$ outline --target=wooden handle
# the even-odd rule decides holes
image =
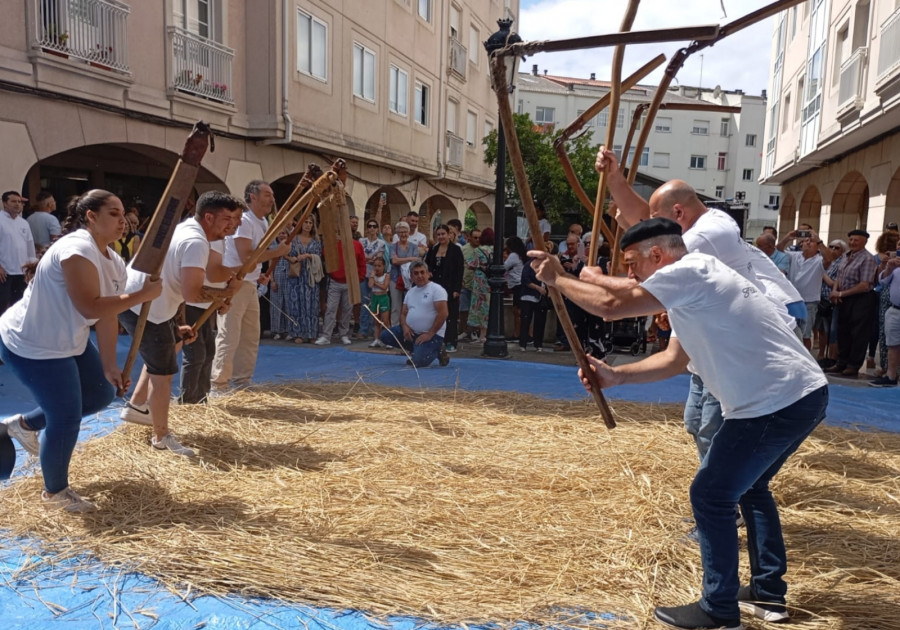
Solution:
[[[132,337],[131,345],[122,370],[122,382],[126,382],[130,380],[130,375],[137,356],[151,306],[151,301],[142,303],[140,313]],[[117,388],[117,396],[123,396],[127,390],[123,388]],[[158,280],[159,276],[153,276],[151,280]]]

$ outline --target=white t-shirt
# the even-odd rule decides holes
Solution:
[[[161,271],[162,293],[151,304],[148,321],[157,324],[163,323],[174,317],[180,305],[184,301],[181,274],[182,268],[199,268],[205,270],[208,260],[210,246],[205,233],[195,218],[191,217],[176,227]],[[136,291],[142,284],[148,275],[128,265],[128,282],[126,292]],[[131,309],[136,315],[140,313],[141,305],[136,305]]]
[[[37,259],[33,237],[30,225],[20,214],[13,219],[4,209],[0,209],[0,265],[5,269],[7,274],[20,276],[25,275],[22,266]]]
[[[427,238],[425,234],[418,230],[415,232],[411,232],[408,238],[408,241],[417,245],[418,246],[422,246],[427,248]],[[397,243],[399,240],[399,234],[394,234],[392,241],[393,243]]]
[[[224,238],[210,243],[210,251],[216,251],[219,255],[224,257],[225,243]],[[205,278],[204,285],[213,288],[225,288],[228,281],[212,282]],[[187,305],[199,308],[206,309],[211,306],[212,302],[198,303],[192,302],[188,302]]]
[[[791,260],[789,279],[801,295],[804,302],[818,302],[821,295],[822,281],[825,271],[822,254],[816,253],[813,257],[805,258],[801,252],[795,251],[785,251]]]
[[[448,295],[445,289],[436,283],[429,282],[423,287],[413,286],[405,295],[404,303],[407,307],[406,323],[417,334],[428,332],[436,319],[437,313],[434,302],[447,302]],[[436,334],[443,337],[446,329],[446,320]]]
[[[506,279],[508,288],[513,288],[520,285],[523,267],[523,262],[519,256],[519,255],[514,252],[510,252],[507,258],[504,262],[504,267],[507,272],[507,277]]]
[[[754,418],[782,409],[827,383],[822,370],[792,331],[779,316],[774,306],[757,287],[715,258],[708,255],[693,253],[657,271],[641,285],[661,302],[668,312],[672,327],[697,373],[721,403],[725,419]]]
[[[225,266],[235,268],[241,267],[243,263],[238,253],[234,241],[237,237],[250,239],[251,251],[255,249],[264,237],[269,225],[266,218],[259,219],[251,210],[245,210],[242,216],[242,221],[235,234],[225,238],[225,254],[223,260]],[[256,265],[254,269],[244,277],[244,281],[255,283],[261,273],[262,263]]]
[[[0,319],[0,337],[9,350],[20,356],[39,360],[65,358],[79,355],[84,352],[89,339],[90,327],[98,320],[84,318],[74,306],[68,294],[61,264],[73,256],[80,256],[94,265],[98,272],[101,297],[120,295],[126,286],[126,272],[124,260],[110,248],[103,254],[90,234],[83,228],[58,239],[47,251],[38,264],[34,280],[27,286],[23,298],[7,310]]]
[[[736,222],[725,212],[715,209],[708,209],[682,236],[688,251],[703,253],[717,258],[761,289],[772,300],[785,323],[791,326],[795,326],[795,320],[787,311],[786,304],[801,301],[800,296],[790,283],[765,254],[742,239]]]

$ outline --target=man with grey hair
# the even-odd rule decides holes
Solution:
[[[638,362],[613,367],[589,356],[601,387],[654,382],[682,373],[689,362],[721,405],[724,418],[690,486],[690,500],[696,520],[704,575],[701,600],[688,605],[655,608],[656,619],[669,627],[691,630],[719,628],[738,630],[741,610],[768,621],[785,621],[789,616],[785,606],[787,557],[776,504],[768,485],[784,463],[823,419],[828,400],[827,378],[775,308],[756,286],[713,256],[688,251],[677,223],[662,217],[636,223],[621,238],[621,248],[628,278],[606,276],[589,266],[578,279],[566,273],[556,258],[540,251],[531,251],[538,278],[593,314],[612,320],[668,312],[674,334],[667,349]],[[737,501],[746,517],[751,578],[749,585],[740,586],[738,533],[733,520]],[[590,382],[580,374],[587,389]]]
[[[262,263],[271,259],[288,255],[290,251],[290,243],[283,243],[262,253],[254,268],[244,277],[240,287],[233,297],[230,310],[223,315],[218,315],[216,345],[212,369],[211,396],[223,395],[232,387],[244,387],[249,384],[255,368],[260,336],[260,314],[257,281],[261,274]],[[262,180],[253,180],[245,187],[244,200],[247,206],[243,213],[240,225],[234,234],[226,237],[223,259],[224,266],[237,270],[246,263],[267,232],[269,226],[266,216],[274,209],[275,201],[272,189],[268,183]]]
[[[52,214],[56,209],[56,202],[51,192],[43,189],[36,197],[33,212],[27,219],[29,225],[31,229],[36,250],[40,252],[47,249],[51,243],[61,236],[61,226],[58,219]]]
[[[770,233],[766,232],[757,237],[755,244],[757,248],[767,255],[781,272],[786,276],[790,276],[791,264],[791,259],[782,251],[777,248],[776,238]]]

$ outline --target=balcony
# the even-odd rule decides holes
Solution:
[[[130,10],[128,6],[116,0],[36,0],[35,29],[32,47],[46,54],[82,62],[98,68],[130,74],[127,59],[127,20]]]
[[[864,80],[867,61],[867,47],[860,47],[841,65],[840,72],[839,92],[837,112],[839,116],[860,109],[864,102]]]
[[[232,86],[233,73],[232,69],[234,54],[232,49],[178,27],[170,26],[167,31],[172,58],[171,68],[172,74],[169,81],[170,88],[175,91],[189,94],[217,102],[231,105],[234,101]]]
[[[455,37],[450,37],[450,56],[449,60],[450,70],[464,80],[466,79],[467,59],[467,48],[460,43]]]
[[[446,161],[449,168],[461,169],[463,165],[464,145],[463,139],[451,131],[447,131],[446,136]]]
[[[880,37],[876,88],[882,87],[896,77],[900,68],[900,7],[880,26]]]

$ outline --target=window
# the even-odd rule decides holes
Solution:
[[[427,85],[417,82],[415,87],[414,116],[414,121],[423,126],[428,126],[430,121],[429,113],[430,101],[430,89]]]
[[[709,135],[709,121],[701,120],[694,120],[691,133],[694,135]]]
[[[743,181],[752,181],[753,177],[753,169],[743,169],[742,178]]]
[[[216,36],[218,17],[216,9],[218,3],[213,0],[174,0],[174,10],[175,24],[188,31],[204,38],[220,42],[220,38]],[[96,28],[96,23],[91,17],[70,15],[75,24],[81,23],[89,27]],[[80,7],[76,10],[75,7],[69,9],[70,12],[86,13],[91,9]],[[78,40],[78,34],[72,35]]]
[[[485,139],[487,137],[493,132],[494,128],[494,124],[490,121],[485,121],[484,126],[484,135]]]
[[[649,147],[644,147],[642,151],[641,157],[638,166],[648,166],[649,162],[649,158],[650,152]],[[635,148],[630,146],[627,164],[630,167],[634,160]]]
[[[721,199],[725,198],[724,197],[725,191],[725,187],[723,186],[716,186],[715,189],[715,197]]]
[[[470,26],[469,35],[468,58],[471,63],[477,66],[479,59],[479,52],[482,48],[480,41],[480,31],[473,26]]]
[[[658,133],[671,133],[672,127],[672,117],[657,117],[655,124],[655,131]]]
[[[449,17],[449,33],[451,38],[458,41],[460,37],[461,10],[455,5],[451,5]]]
[[[780,194],[769,194],[768,198],[768,202],[767,206],[771,209],[778,209],[780,204]]]
[[[446,122],[447,130],[457,136],[458,128],[458,102],[452,99],[448,99],[446,114],[447,118]]]
[[[524,103],[523,99],[519,99],[517,102],[517,109],[516,113],[520,115],[524,113]]]
[[[358,43],[354,43],[353,58],[353,95],[372,102],[375,102],[375,53]]]
[[[624,125],[624,111],[620,110],[617,113],[616,127],[621,129]]]
[[[670,164],[670,153],[653,153],[653,167],[660,168],[669,168]]]
[[[720,136],[726,137],[730,135],[730,120],[727,118],[722,118],[720,122]]]
[[[801,121],[800,120],[802,110],[803,98],[804,81],[804,77],[802,77],[798,80],[798,84],[797,91],[798,97],[794,114],[794,118],[795,122]]]
[[[608,115],[609,117],[608,111],[603,111],[598,114],[597,119],[597,125],[605,128],[608,124]]]
[[[418,0],[418,15],[427,22],[431,22],[432,18],[432,0]]]
[[[784,96],[783,118],[782,125],[782,132],[786,131],[789,123],[792,110],[791,103],[791,94],[789,93]]]
[[[327,77],[326,69],[327,65],[327,25],[322,21],[303,11],[298,10],[297,33],[297,65],[298,71],[324,81]]]
[[[719,152],[717,158],[717,170],[722,171],[726,171],[727,159],[727,152]]]
[[[467,111],[466,142],[469,147],[474,148],[475,144],[476,136],[477,114],[471,111]]]
[[[389,108],[391,112],[404,116],[407,116],[408,94],[408,73],[391,64],[390,69],[390,83]]]
[[[745,146],[751,147],[755,147],[756,145],[756,141],[757,137],[756,134],[747,134],[746,137],[745,142]]]
[[[706,166],[706,156],[696,155],[692,155],[690,158],[690,169],[696,169],[705,170]]]
[[[535,122],[545,124],[554,122],[555,108],[543,107],[536,107]]]
[[[584,124],[584,127],[591,127],[595,126],[596,122],[596,118],[597,117],[586,120]],[[585,112],[587,110],[577,110],[577,117],[581,117]]]

